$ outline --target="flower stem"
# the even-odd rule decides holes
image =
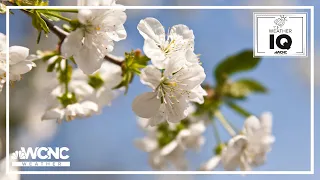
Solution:
[[[66,59],[65,64],[65,71],[64,74],[65,72],[65,77],[68,77],[68,59]],[[65,92],[67,95],[69,91],[68,87],[68,83],[69,83],[67,79],[65,81]]]
[[[218,111],[215,112],[215,116],[217,117],[220,122],[232,137],[236,135],[236,133],[230,124],[225,118],[222,113],[218,110]]]
[[[222,141],[221,140],[218,129],[216,124],[216,120],[214,118],[212,124],[213,122],[214,134],[214,135],[217,143],[220,144],[221,144]]]

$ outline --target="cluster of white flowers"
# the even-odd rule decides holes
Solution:
[[[76,30],[71,32],[63,41],[61,48],[61,54],[66,58],[72,57],[75,61],[78,67],[73,72],[71,80],[68,84],[67,88],[65,84],[61,84],[53,90],[48,98],[48,107],[41,120],[56,120],[60,122],[64,119],[68,121],[78,118],[92,116],[90,115],[101,113],[102,108],[106,105],[110,105],[112,100],[118,95],[121,90],[114,90],[112,89],[122,81],[122,72],[121,67],[108,62],[104,59],[106,55],[113,56],[109,54],[114,48],[114,41],[119,41],[125,39],[127,35],[124,25],[127,17],[124,9],[115,9],[87,10],[81,9],[78,13],[79,26]],[[91,1],[83,0],[78,0],[78,5],[83,6],[117,6],[116,0],[95,0]],[[60,64],[63,66],[66,60],[62,60]],[[117,60],[124,58],[112,57]],[[66,95],[66,89],[69,91]]]
[[[166,38],[164,27],[162,25],[157,19],[151,18],[147,18],[140,21],[138,25],[138,30],[145,40],[143,49],[145,53],[151,60],[152,64],[142,69],[140,78],[142,83],[152,88],[154,92],[148,92],[138,96],[134,99],[132,106],[133,111],[140,117],[149,119],[149,125],[154,126],[164,121],[167,121],[173,123],[177,123],[186,118],[189,114],[188,109],[190,102],[194,102],[203,103],[206,92],[201,86],[206,76],[204,70],[200,64],[197,55],[194,54],[194,38],[193,31],[184,25],[176,25],[171,28],[169,32],[168,38]]]
[[[185,157],[185,152],[189,149],[199,151],[201,147],[205,142],[205,138],[202,136],[206,129],[204,121],[199,121],[193,122],[188,119],[183,120],[179,124],[167,123],[165,122],[156,127],[149,126],[150,119],[138,118],[138,123],[140,127],[144,130],[147,136],[143,138],[139,139],[135,141],[135,145],[140,149],[148,153],[149,153],[149,163],[153,169],[158,170],[162,170],[166,169],[168,164],[172,164],[176,169],[181,170],[187,170],[187,161]]]
[[[272,133],[272,117],[271,113],[265,113],[261,116],[260,121],[256,116],[251,116],[247,118],[244,124],[244,127],[241,134],[234,137],[225,145],[222,144],[218,146],[219,150],[217,151],[217,155],[213,157],[201,167],[201,170],[213,170],[221,163],[225,170],[235,170],[239,168],[244,171],[251,170],[252,167],[256,167],[261,165],[265,163],[267,154],[271,149],[271,145],[274,143],[275,139]]]
[[[247,117],[241,132],[236,132],[230,124],[213,104],[202,112],[198,112],[205,100],[212,100],[201,85],[206,77],[205,71],[194,51],[195,39],[193,31],[185,25],[179,24],[170,28],[167,35],[163,26],[157,19],[149,17],[141,20],[136,28],[144,39],[143,51],[148,58],[135,68],[130,69],[130,58],[116,57],[110,54],[114,48],[114,43],[125,39],[127,35],[124,25],[127,18],[124,7],[116,9],[101,9],[97,10],[83,9],[78,11],[77,20],[70,20],[73,31],[65,33],[57,51],[45,57],[45,52],[41,58],[48,61],[48,72],[56,71],[58,81],[52,84],[50,90],[42,120],[54,120],[60,123],[64,120],[71,121],[77,118],[83,118],[102,113],[103,106],[109,106],[123,89],[113,89],[122,85],[126,80],[126,75],[132,71],[140,76],[141,83],[150,87],[153,92],[147,92],[137,96],[132,103],[132,109],[138,117],[138,125],[145,131],[146,136],[135,141],[135,145],[143,151],[148,153],[149,163],[153,169],[160,170],[170,169],[171,164],[177,170],[188,170],[188,165],[185,155],[188,150],[199,151],[204,144],[206,139],[203,135],[208,125],[212,123],[212,118],[217,118],[232,137],[227,143],[221,143],[220,137],[216,134],[218,144],[215,151],[215,156],[201,166],[200,170],[210,171],[215,169],[221,164],[225,170],[241,170],[246,171],[265,163],[267,154],[275,140],[272,134],[272,113],[264,113],[259,120],[256,116]],[[20,81],[21,75],[30,71],[35,65],[29,55],[29,49],[19,46],[13,46],[9,48],[9,64],[10,72],[6,73],[6,36],[0,33],[0,92],[5,82],[5,77],[9,76],[10,81]],[[78,6],[119,6],[115,0],[78,0]],[[5,176],[2,172],[5,163],[0,162],[0,179],[18,179],[18,176]],[[67,63],[72,62],[76,64],[76,68]],[[150,58],[151,64],[145,65]],[[133,61],[140,61],[133,58]]]
[[[100,69],[93,74],[88,76],[82,72],[79,68],[74,70],[72,76],[71,80],[69,83],[68,89],[70,92],[64,96],[64,92],[65,88],[64,85],[58,85],[50,94],[47,100],[48,104],[47,110],[43,116],[41,120],[56,120],[60,122],[64,119],[68,121],[72,120],[78,117],[87,117],[96,114],[100,113],[102,109],[105,105],[111,105],[111,101],[118,95],[121,90],[113,90],[114,87],[121,82],[122,77],[121,74],[121,67],[120,67],[109,62],[105,61],[102,65]]]
[[[91,74],[100,68],[105,56],[109,53],[114,50],[114,45],[113,41],[119,41],[125,39],[127,35],[126,31],[123,25],[125,22],[127,17],[124,9],[120,9],[86,10],[83,9],[78,11],[78,20],[80,24],[79,28],[69,34],[62,44],[61,51],[64,56],[68,58],[72,56],[80,69],[86,74]],[[99,6],[98,1],[87,2],[87,1],[83,4],[89,5],[92,3]],[[116,5],[115,0],[105,2],[109,5]],[[79,4],[82,4],[80,1]]]
[[[12,46],[10,47],[9,48],[9,79],[11,82],[14,81],[20,81],[21,79],[21,75],[22,75],[28,72],[34,67],[36,66],[34,62],[32,61],[34,58],[33,56],[29,56],[29,49],[21,46]],[[6,37],[4,34],[0,33],[0,91],[1,91],[6,80],[6,74],[7,76],[6,69],[6,49],[7,51],[6,44]]]

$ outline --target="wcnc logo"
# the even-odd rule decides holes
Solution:
[[[11,158],[12,162],[12,166],[35,167],[66,167],[70,166],[70,162],[66,160],[70,159],[68,154],[69,148],[65,147],[58,147],[54,148],[48,147],[39,147],[33,148],[29,147],[27,148],[21,147],[21,150],[18,150],[13,153],[12,152]]]
[[[307,56],[307,49],[306,36],[307,30],[306,25],[306,21],[307,13],[285,13],[281,14],[277,13],[254,13],[254,28],[255,34],[254,39],[255,56]]]

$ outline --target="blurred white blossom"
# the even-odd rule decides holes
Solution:
[[[120,66],[113,64],[109,62],[105,61],[104,63],[103,61],[101,68],[91,75],[85,75],[80,69],[76,69],[73,73],[73,76],[71,81],[82,81],[86,83],[84,86],[90,85],[92,89],[92,93],[87,98],[96,103],[97,103],[98,107],[98,111],[101,112],[103,107],[107,105],[111,105],[112,100],[114,99],[120,94],[121,90],[114,90],[113,88],[115,87],[121,82],[122,78],[122,71]]]
[[[62,87],[64,86],[57,86],[51,93],[49,97],[48,95],[47,102],[48,106],[46,111],[42,117],[42,120],[55,120],[59,123],[60,123],[65,119],[66,121],[70,121],[75,119],[76,118],[82,118],[90,116],[98,112],[98,106],[96,103],[89,100],[83,99],[86,96],[79,96],[79,93],[77,97],[76,97],[75,93],[66,93],[68,94],[63,93],[64,88]],[[72,89],[81,91],[84,89],[80,89],[84,86],[85,82],[81,83],[70,83],[69,85],[71,90]]]
[[[149,126],[149,119],[142,118],[138,118],[138,122],[140,126],[146,133],[146,137],[139,139],[135,141],[135,145],[140,149],[148,153],[149,153],[149,163],[153,169],[159,170],[163,170],[167,168],[168,163],[171,163],[176,169],[181,170],[187,170],[187,161],[185,157],[185,151],[189,149],[197,151],[201,148],[205,141],[203,134],[206,128],[203,122],[191,123],[187,120],[178,124],[167,124],[166,122],[162,124],[157,127],[153,127]]]
[[[9,48],[9,69],[10,67],[9,77],[10,81],[20,81],[21,79],[21,75],[22,75],[28,72],[34,67],[36,66],[34,62],[32,62],[33,57],[29,55],[29,49],[21,46],[12,46],[10,47]],[[2,89],[3,85],[5,82],[6,74],[7,76],[6,69],[6,39],[5,35],[0,33],[0,90]]]
[[[241,135],[238,135],[230,139],[227,145],[221,145],[217,147],[222,149],[218,150],[218,154],[202,165],[201,170],[207,170],[207,171],[215,169],[220,163],[222,164],[224,169],[233,171],[239,168],[243,171],[251,170],[252,167],[256,167],[261,165],[265,163],[267,154],[271,149],[271,145],[274,143],[275,139],[272,133],[272,117],[270,113],[263,113],[260,120],[255,116],[251,116],[245,120],[243,131]]]

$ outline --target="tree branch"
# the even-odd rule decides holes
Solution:
[[[60,40],[62,41],[67,37],[69,33],[65,31],[59,27],[55,25],[49,20],[42,15],[41,16],[41,17],[46,23],[48,27],[51,31],[52,32],[57,35]]]
[[[122,66],[124,61],[119,61],[107,55],[104,57],[105,60],[110,62],[119,66]]]

